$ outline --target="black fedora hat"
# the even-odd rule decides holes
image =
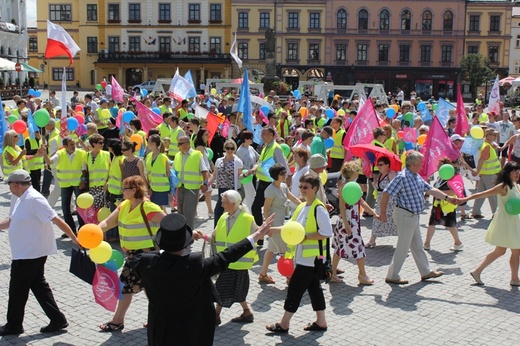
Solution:
[[[184,216],[175,212],[174,214],[169,214],[161,220],[159,229],[156,236],[156,241],[160,248],[166,251],[176,252],[181,250],[188,246],[192,241],[192,229],[186,224],[186,220]]]

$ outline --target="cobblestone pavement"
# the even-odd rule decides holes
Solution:
[[[395,237],[378,239],[376,248],[367,250],[367,273],[376,280],[375,285],[367,287],[357,285],[357,267],[353,261],[342,260],[339,267],[346,271],[344,283],[323,286],[327,303],[326,313],[329,329],[326,333],[303,332],[303,327],[315,318],[307,294],[292,321],[289,335],[270,335],[265,329],[266,324],[280,321],[286,290],[285,280],[278,274],[273,260],[270,273],[277,282],[273,285],[260,285],[257,281],[260,265],[256,264],[250,274],[251,284],[248,298],[255,316],[255,323],[243,325],[231,323],[230,319],[242,313],[238,303],[230,309],[224,309],[222,315],[223,324],[216,330],[215,345],[415,345],[444,345],[448,344],[467,345],[517,345],[520,302],[518,289],[510,287],[509,253],[492,264],[482,275],[485,286],[475,286],[469,273],[493,247],[483,241],[491,215],[487,201],[483,209],[486,219],[468,220],[460,225],[460,236],[465,246],[464,251],[453,253],[448,250],[453,243],[449,231],[439,228],[431,244],[432,248],[428,255],[432,269],[444,270],[445,276],[430,282],[422,282],[412,258],[408,257],[401,273],[402,277],[410,280],[410,285],[396,286],[383,283],[396,241]],[[0,345],[146,345],[146,335],[142,323],[146,321],[147,302],[144,292],[136,296],[128,312],[123,332],[99,333],[98,325],[110,320],[112,314],[94,302],[91,287],[68,272],[71,240],[59,238],[60,233],[56,230],[58,253],[47,260],[46,275],[59,305],[68,318],[70,325],[67,331],[60,334],[48,335],[39,333],[39,328],[47,324],[48,320],[31,294],[26,309],[25,334],[0,338]],[[0,232],[0,324],[4,324],[7,307],[10,257],[7,232]],[[0,186],[0,217],[7,217],[10,200],[7,186],[3,182]],[[212,219],[197,220],[199,229],[209,232],[213,223]],[[363,231],[366,241],[370,235],[371,220],[363,220]],[[420,216],[424,235],[429,214],[428,209]],[[198,210],[201,217],[206,215],[205,203],[199,203]],[[194,249],[200,249],[202,243],[197,243]]]

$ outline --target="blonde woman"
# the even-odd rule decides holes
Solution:
[[[19,169],[23,169],[23,163],[25,159],[26,152],[25,148],[23,151],[17,144],[20,135],[13,130],[8,130],[4,135],[3,151],[2,158],[2,166],[5,177],[9,176],[13,171]]]

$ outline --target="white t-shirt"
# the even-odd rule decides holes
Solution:
[[[499,142],[501,143],[505,143],[515,132],[514,126],[512,122],[510,121],[506,122],[502,121],[498,121],[497,124],[498,124],[499,138]]]
[[[11,205],[9,215],[10,219],[9,238],[13,260],[26,259],[35,259],[45,256],[52,255],[57,253],[57,247],[55,237],[51,220],[57,216],[56,212],[53,210],[45,198],[31,186],[27,190],[22,196],[18,197],[13,195],[11,199]]]
[[[317,206],[316,211],[316,218],[318,226],[318,232],[322,235],[328,237],[332,237],[332,226],[330,221],[330,217],[328,213],[325,208],[321,206]],[[302,257],[302,245],[298,244],[296,247],[295,259],[295,263],[301,265],[309,267],[314,267],[315,257]],[[297,217],[296,216],[296,221],[305,227],[310,206],[305,205],[300,211]],[[325,248],[326,239],[323,239],[323,245]],[[323,256],[325,257],[326,253],[324,248],[324,252]]]
[[[299,182],[300,178],[309,171],[309,166],[306,166],[293,173],[291,180],[291,193],[295,196],[299,198],[300,197]],[[293,209],[293,211],[296,207],[296,206],[291,200],[291,205]]]

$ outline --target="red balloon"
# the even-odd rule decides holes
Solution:
[[[404,136],[404,131],[398,131],[397,134],[399,138],[403,138]]]
[[[79,124],[84,124],[85,122],[84,116],[82,115],[75,115],[74,117],[77,121],[78,119]]]
[[[75,112],[83,112],[83,110],[84,110],[82,105],[76,105],[75,108]]]
[[[13,127],[14,131],[18,133],[19,134],[23,134],[27,129],[27,124],[22,120],[17,120],[13,123]]]
[[[296,166],[295,168],[295,166],[291,166],[290,169],[291,173],[293,173],[294,174]]]
[[[285,258],[283,256],[281,257],[280,257],[277,263],[277,268],[280,274],[286,277],[291,277],[293,274],[295,269],[293,260]]]
[[[106,88],[107,84],[107,82],[105,81],[103,81],[100,83],[103,88]]]

